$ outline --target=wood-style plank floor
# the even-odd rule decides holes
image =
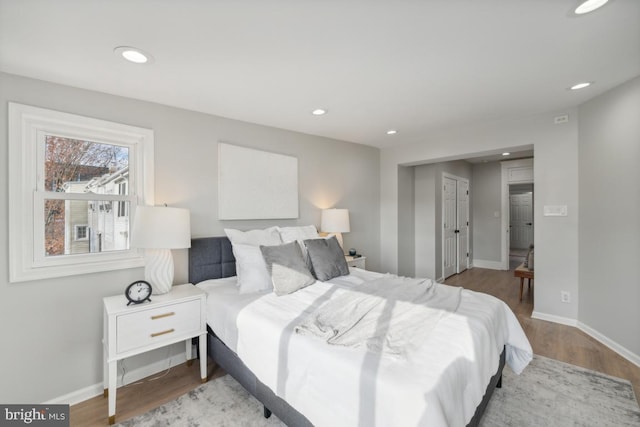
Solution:
[[[637,401],[640,402],[640,368],[577,328],[531,318],[531,314],[533,310],[533,289],[536,285],[534,280],[530,291],[525,280],[524,290],[522,303],[519,299],[520,279],[513,277],[513,271],[502,271],[474,268],[446,280],[445,284],[462,286],[465,288],[490,294],[497,297],[506,302],[516,315],[524,331],[530,342],[535,354],[601,372],[613,376],[629,380],[633,386]]]
[[[190,366],[185,363],[147,378],[133,384],[118,388],[116,396],[116,422],[120,422],[138,415],[143,414],[180,396],[201,385],[199,363],[194,363]],[[101,395],[72,406],[70,410],[70,426],[75,427],[103,427],[108,426],[108,415],[107,399]],[[210,380],[225,374],[209,359],[208,370],[208,376]]]
[[[493,295],[505,301],[515,313],[532,345],[534,352],[539,355],[573,364],[631,381],[637,398],[640,403],[640,368],[576,328],[530,318],[533,308],[533,292],[528,290],[525,282],[523,301],[519,302],[519,279],[515,278],[512,271],[500,271],[475,268],[449,278],[445,283]],[[163,374],[158,374],[137,384],[118,389],[116,422],[141,414],[174,399],[200,385],[199,365],[195,363],[189,368],[185,363],[173,368],[161,378],[156,380],[150,380]],[[99,396],[71,407],[70,419],[71,425],[80,427],[107,426],[107,399]],[[209,379],[225,374],[209,360]]]

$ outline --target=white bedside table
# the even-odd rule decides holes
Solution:
[[[115,422],[116,403],[117,361],[135,355],[182,341],[186,341],[187,360],[191,360],[191,338],[199,337],[200,366],[202,383],[206,382],[207,378],[206,293],[191,284],[173,286],[170,292],[160,295],[151,295],[151,302],[127,306],[128,301],[124,295],[103,298],[104,308],[103,343],[104,347],[104,378],[105,396],[108,396],[108,413],[109,425]]]
[[[356,257],[358,258],[349,255],[345,255],[345,258],[349,267],[353,267],[362,269],[366,269],[366,257],[364,256]]]

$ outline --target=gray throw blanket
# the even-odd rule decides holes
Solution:
[[[438,284],[428,279],[417,279],[386,275],[385,277],[367,282],[355,287],[342,290],[340,294],[322,305],[304,319],[295,329],[297,333],[320,337],[330,344],[351,347],[358,347],[365,345],[370,351],[395,355],[404,355],[413,348],[421,345],[441,318],[448,313],[455,312],[459,306],[462,289]]]

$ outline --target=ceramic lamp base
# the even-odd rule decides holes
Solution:
[[[145,249],[145,280],[151,284],[153,290],[152,294],[164,294],[170,291],[172,286],[174,275],[174,265],[172,255],[170,249]]]
[[[329,235],[327,236],[335,236],[341,248],[344,248],[343,241],[343,237],[341,232],[331,232],[327,234]]]

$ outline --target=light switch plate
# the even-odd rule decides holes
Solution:
[[[556,116],[554,119],[554,123],[556,124],[560,124],[569,122],[569,115],[559,115],[561,116]]]
[[[568,214],[566,205],[545,205],[544,208],[543,212],[544,216],[567,216]]]

